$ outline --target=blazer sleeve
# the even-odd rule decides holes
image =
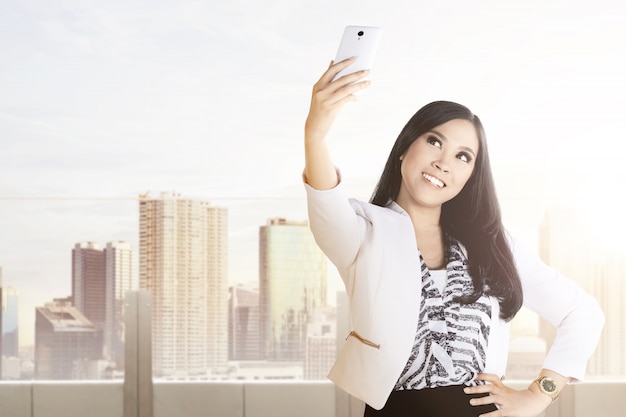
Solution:
[[[543,367],[570,378],[575,382],[584,380],[587,364],[598,343],[604,323],[604,314],[595,298],[586,292],[576,283],[542,261],[537,255],[511,237],[511,247],[521,279],[524,298],[524,306],[535,312],[556,327],[556,337],[544,361]]]
[[[337,268],[344,281],[347,290],[350,294],[354,282],[349,271],[355,262],[369,223],[364,216],[356,214],[361,211],[357,202],[347,198],[341,181],[334,189],[324,190],[316,190],[305,182],[305,188],[307,195],[307,207],[310,227],[316,242],[320,248]]]

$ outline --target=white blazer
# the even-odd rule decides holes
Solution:
[[[352,332],[348,335],[328,376],[337,386],[376,409],[381,409],[385,404],[406,363],[412,349],[418,320],[421,292],[421,274],[418,251],[411,218],[396,202],[385,208],[346,197],[341,183],[332,190],[316,190],[305,183],[310,227],[317,243],[337,269],[343,281],[349,298]],[[544,362],[544,368],[578,380],[583,379],[587,362],[596,347],[604,321],[604,316],[595,299],[583,291],[579,286],[542,262],[536,255],[524,250],[511,238],[511,245],[522,283],[525,305],[558,327],[556,339]],[[490,329],[485,372],[503,376],[508,358],[509,325],[498,318],[500,311],[497,300],[492,299],[493,320]]]

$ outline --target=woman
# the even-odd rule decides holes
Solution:
[[[310,109],[305,126],[305,180],[310,224],[317,242],[339,271],[349,297],[352,329],[328,377],[341,388],[366,403],[365,416],[535,416],[543,411],[568,383],[583,379],[586,363],[597,343],[604,319],[596,301],[572,282],[515,243],[502,225],[481,121],[465,107],[451,102],[434,102],[419,110],[402,130],[392,150],[370,203],[347,198],[324,139],[341,107],[355,99],[354,94],[370,85],[365,70],[332,81],[335,75],[353,62],[353,58],[331,65],[314,86]],[[502,381],[508,353],[508,324],[523,304],[558,327],[557,337],[535,381],[525,390],[509,389]]]

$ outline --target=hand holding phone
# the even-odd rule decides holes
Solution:
[[[333,80],[358,71],[367,69],[371,70],[382,33],[382,28],[371,26],[360,26],[352,25],[345,28],[335,59],[335,63],[354,56],[355,60],[354,62],[336,75]]]

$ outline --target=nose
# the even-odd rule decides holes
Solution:
[[[450,172],[449,171],[449,166],[447,162],[442,158],[442,159],[435,161],[432,162],[433,167],[439,171],[446,173]]]

